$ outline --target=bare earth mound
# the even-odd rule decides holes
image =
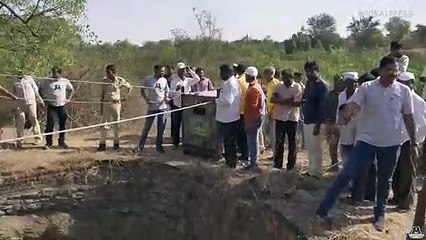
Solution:
[[[369,239],[405,239],[405,235],[410,229],[413,217],[411,213],[404,214],[394,213],[389,209],[389,233],[377,233],[371,225],[372,206],[352,207],[340,202],[334,212],[336,223],[328,226],[315,220],[312,215],[332,176],[327,174],[323,180],[302,177],[298,174],[270,171],[270,163],[264,160],[262,173],[256,174],[238,170],[232,171],[196,158],[182,155],[179,151],[168,150],[166,155],[158,155],[148,150],[145,157],[135,159],[130,149],[117,153],[110,152],[99,154],[90,149],[56,150],[46,153],[41,150],[19,152],[20,159],[17,159],[17,152],[11,150],[3,151],[0,158],[0,163],[3,167],[0,190],[0,239],[203,239]],[[69,142],[74,146],[84,138],[80,137]],[[300,153],[299,161],[303,162],[304,153]],[[94,142],[85,145],[97,146]],[[21,164],[27,162],[27,168]],[[42,156],[46,159],[38,159]]]

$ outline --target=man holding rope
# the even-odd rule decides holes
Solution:
[[[72,98],[74,92],[74,88],[68,79],[61,77],[62,69],[58,67],[52,67],[52,77],[45,80],[42,84],[40,88],[41,93],[47,103],[47,121],[46,126],[45,133],[52,133],[54,129],[55,116],[57,116],[59,123],[59,131],[66,130],[66,126],[67,114],[65,106]],[[59,147],[66,149],[68,147],[65,141],[65,133],[60,133],[58,143]],[[46,135],[46,142],[45,149],[48,150],[52,147],[53,143],[52,139],[52,135]],[[68,98],[67,96],[67,92],[69,92]]]
[[[160,153],[164,153],[163,145],[163,136],[166,124],[166,117],[164,113],[167,109],[167,105],[169,102],[169,88],[167,80],[163,77],[165,74],[165,68],[160,65],[154,65],[154,75],[143,80],[142,84],[145,88],[141,88],[141,94],[148,104],[148,115],[157,114],[157,127],[156,150]],[[143,151],[146,141],[149,132],[152,126],[155,116],[146,118],[144,127],[141,136],[139,143],[139,154]]]
[[[112,118],[112,121],[120,121],[121,103],[131,92],[132,87],[125,79],[116,75],[116,67],[113,65],[108,65],[105,70],[106,70],[106,77],[103,78],[102,82],[107,83],[107,84],[102,85],[101,101],[102,103],[101,105],[103,118],[103,122],[109,122]],[[101,127],[101,133],[100,142],[99,146],[98,151],[106,151],[106,142],[108,126]],[[119,128],[118,124],[113,124],[114,137],[113,146],[114,150],[119,150]],[[121,88],[125,88],[128,90],[126,96],[123,98],[121,98]]]

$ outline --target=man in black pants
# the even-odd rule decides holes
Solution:
[[[45,133],[49,133],[53,132],[54,126],[55,116],[57,116],[59,123],[59,130],[61,131],[66,129],[67,112],[66,111],[65,105],[69,102],[73,95],[74,89],[69,80],[61,77],[62,70],[58,67],[54,67],[52,70],[52,77],[45,80],[42,84],[40,88],[41,94],[45,100],[47,104],[47,122],[46,126]],[[66,149],[68,147],[65,141],[65,133],[60,133],[58,143],[59,147]],[[53,144],[52,135],[47,135],[45,149],[48,150]],[[67,92],[69,92],[68,98],[67,96]]]
[[[226,165],[231,168],[235,168],[237,161],[236,143],[237,139],[237,129],[240,118],[240,111],[241,93],[238,81],[235,77],[232,67],[229,65],[225,64],[220,67],[220,77],[224,82],[223,87],[220,91],[218,98],[216,100],[216,119],[219,128],[219,132],[223,139],[225,154]]]
[[[275,104],[274,110],[272,115],[274,120],[276,121],[275,134],[274,168],[281,169],[283,164],[283,158],[285,137],[287,136],[289,143],[287,167],[287,172],[293,169],[295,165],[297,156],[297,145],[296,138],[297,128],[300,117],[300,106],[303,93],[302,86],[298,83],[294,81],[294,73],[290,70],[284,70],[281,75],[284,84],[278,84],[275,88],[275,90],[272,96],[271,103]]]

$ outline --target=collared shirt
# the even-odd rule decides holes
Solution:
[[[355,144],[355,141],[357,132],[358,120],[362,112],[358,112],[356,116],[346,125],[340,126],[340,134],[339,143],[342,145],[351,145]],[[346,89],[339,94],[338,98],[338,102],[336,111],[342,105],[348,103],[349,98],[348,97]],[[339,122],[339,117],[337,114],[336,118],[336,122]],[[358,90],[355,90],[354,95],[355,93]]]
[[[273,119],[281,121],[289,121],[298,122],[300,119],[300,106],[291,106],[287,105],[275,104],[273,110],[273,114],[272,112]],[[288,99],[293,97],[295,102],[301,102],[303,94],[303,89],[301,85],[297,82],[293,82],[288,88],[285,84],[281,84],[276,85],[275,89],[272,95],[277,95],[281,99]]]
[[[166,110],[167,108],[167,104],[164,100],[168,97],[169,91],[169,87],[167,81],[164,77],[158,78],[158,79],[153,76],[152,76],[145,78],[142,83],[142,86],[147,87],[147,89],[141,89],[141,93],[145,93],[147,98],[146,100],[148,103],[148,110]]]
[[[339,94],[340,94],[336,89],[332,89],[327,95],[327,105],[326,118],[326,122],[333,124],[336,123],[336,118]]]
[[[258,82],[254,82],[256,83],[251,84],[250,83],[246,93],[245,102],[244,116],[244,120],[246,123],[250,123],[259,120],[261,120],[263,114],[264,116],[265,114],[265,98],[261,86]]]
[[[172,99],[175,106],[180,108],[182,104],[181,101],[181,95],[184,94],[189,94],[192,86],[198,83],[200,80],[199,76],[197,75],[193,72],[189,71],[189,73],[193,76],[190,78],[186,77],[183,79],[179,78],[178,74],[173,78],[170,84],[170,87],[171,93],[169,94]]]
[[[249,84],[246,81],[246,79],[245,74],[241,74],[243,75],[239,76],[238,80],[240,88],[241,95],[240,108],[240,113],[243,114],[244,114],[245,100],[246,92],[248,88]]]
[[[304,102],[303,107],[304,123],[307,124],[325,123],[326,107],[326,99],[328,92],[328,83],[320,77],[319,79],[314,82],[308,81],[305,87],[306,87],[304,92],[303,97]]]
[[[121,89],[122,87],[127,88],[129,92],[132,88],[132,87],[124,78],[117,76],[116,76],[114,80],[108,79],[110,78],[104,77],[101,81],[105,83],[109,83],[108,85],[106,84],[102,85],[102,91],[103,101],[117,101],[121,100]]]
[[[241,105],[241,91],[239,81],[233,76],[225,81],[222,89],[220,92],[219,96],[216,100],[216,121],[223,123],[229,123],[234,122],[240,119],[240,115],[241,111],[240,109]]]
[[[267,99],[267,110],[269,113],[273,113],[273,110],[274,104],[272,103],[271,102],[272,97],[276,86],[281,83],[278,79],[274,78],[271,81],[266,84],[266,94],[265,92]]]
[[[426,103],[418,94],[413,91],[412,91],[411,95],[412,95],[413,104],[414,108],[414,112],[413,114],[416,130],[416,143],[418,144],[422,143],[425,139],[426,135]],[[405,127],[404,121],[403,123],[402,121],[403,128],[402,126],[403,132],[403,142],[410,140],[410,138]]]
[[[210,91],[214,90],[214,88],[210,79],[206,78],[202,79],[199,82],[192,86],[192,92],[201,92]]]
[[[64,106],[67,102],[67,91],[73,90],[74,89],[72,85],[68,79],[60,77],[61,78],[55,79],[46,79],[40,86],[41,91],[44,97],[51,106],[59,107],[60,106]]]
[[[39,89],[33,78],[30,76],[24,76],[21,78],[16,78],[13,82],[13,89],[15,96],[22,99],[18,100],[18,101],[22,103],[28,104],[32,104],[36,103],[36,97],[38,93]]]
[[[377,147],[387,147],[401,145],[403,142],[402,130],[403,114],[413,114],[413,101],[411,95],[411,90],[406,86],[396,81],[386,88],[377,79],[372,81],[366,82],[361,85],[356,93],[350,98],[348,102],[355,102],[358,106],[362,108],[363,114],[359,120],[360,122],[357,137],[357,141],[362,141]]]

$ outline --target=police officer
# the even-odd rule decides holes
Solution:
[[[116,69],[115,65],[108,65],[106,68],[106,77],[103,78],[102,82],[107,84],[102,85],[101,103],[101,110],[103,118],[103,122],[116,121],[120,120],[121,105],[121,101],[127,97],[130,93],[133,87],[124,79],[122,77],[116,76]],[[106,141],[108,126],[106,126],[101,129],[101,137],[99,146],[98,151],[106,151]],[[114,150],[119,150],[119,129],[118,124],[113,124],[112,126],[114,133]],[[121,98],[121,88],[125,88],[128,90],[127,95],[123,98]]]

